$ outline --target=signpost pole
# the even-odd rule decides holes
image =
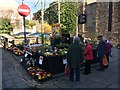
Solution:
[[[27,45],[26,32],[26,27],[25,16],[23,16],[23,20],[24,32],[24,41],[25,47]]]
[[[26,5],[22,3],[24,2],[22,2],[21,6],[20,4],[18,8],[18,12],[22,17],[23,15],[23,21],[24,33],[24,45],[26,46],[27,45],[26,32],[26,26],[25,17],[29,15],[30,13],[30,8]],[[23,0],[22,0],[22,1],[23,1]]]

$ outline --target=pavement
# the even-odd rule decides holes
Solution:
[[[10,52],[4,49],[0,48],[0,52],[2,52],[2,59],[1,58],[0,60],[2,60],[2,85],[2,89],[11,88],[11,89],[16,88],[106,88],[110,89],[111,88],[118,89],[118,54],[120,51],[120,49],[114,48],[112,50],[112,57],[110,57],[110,61],[108,69],[102,72],[100,71],[96,71],[97,67],[98,69],[98,64],[96,64],[92,65],[92,73],[88,75],[83,75],[81,72],[80,77],[80,83],[73,82],[73,83],[69,81],[69,79],[63,74],[65,73],[61,73],[54,75],[54,78],[50,80],[46,81],[42,83],[34,80],[34,79],[30,77],[24,68],[21,64],[20,61],[20,57],[16,56]]]

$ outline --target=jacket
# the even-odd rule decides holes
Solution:
[[[97,57],[100,58],[101,57],[102,58],[105,54],[106,56],[106,51],[105,42],[102,40],[100,40],[100,41],[97,48]]]
[[[93,60],[93,50],[91,45],[89,44],[87,44],[83,54],[84,54],[86,60]]]
[[[105,47],[106,45],[106,54],[109,55],[111,50],[112,46],[110,43],[106,42]]]
[[[68,65],[70,65],[71,68],[79,68],[81,63],[82,62],[84,57],[83,56],[83,52],[82,48],[79,44],[75,43],[71,45],[70,45],[68,49],[67,55],[67,59]]]

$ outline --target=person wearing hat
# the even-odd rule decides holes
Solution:
[[[104,71],[105,68],[103,64],[102,60],[104,56],[105,54],[106,56],[106,52],[105,41],[103,39],[102,35],[101,35],[97,37],[99,41],[99,43],[97,49],[97,57],[99,62],[100,68],[96,70],[100,71]]]

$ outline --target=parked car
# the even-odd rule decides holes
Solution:
[[[44,35],[43,33],[44,37],[50,37],[50,34],[48,34],[44,33]]]
[[[28,36],[33,37],[40,37],[42,34],[38,32],[36,33],[32,33]]]
[[[24,37],[24,32],[19,32],[21,33],[14,34],[14,37]],[[30,32],[26,32],[26,37],[30,37],[28,36],[32,33]]]
[[[28,36],[33,37],[41,37],[42,35],[42,34],[38,32],[36,33],[32,33]],[[50,37],[50,34],[43,33],[44,39],[46,37]]]

